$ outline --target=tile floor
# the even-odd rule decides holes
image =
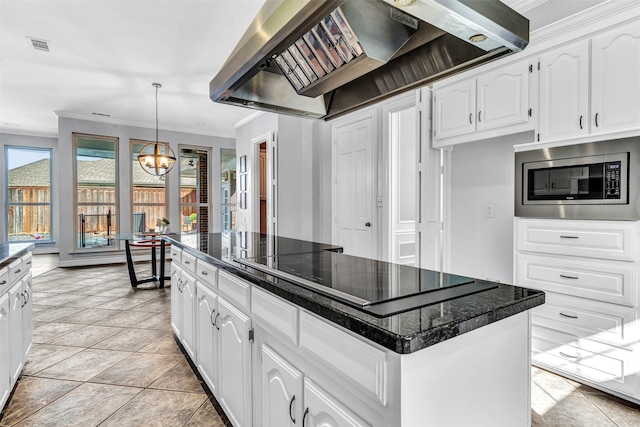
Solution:
[[[219,427],[224,425],[198,379],[175,343],[170,326],[170,288],[131,290],[125,265],[117,265],[86,268],[56,268],[57,256],[35,255],[33,267],[34,279],[33,349],[12,397],[0,418],[0,426],[208,426]],[[640,407],[596,390],[537,368],[532,368],[532,427],[640,426]],[[135,264],[142,275],[149,264]]]

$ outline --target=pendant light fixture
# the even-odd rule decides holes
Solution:
[[[174,153],[168,144],[158,142],[158,89],[163,86],[159,83],[153,83],[152,86],[155,87],[156,92],[155,96],[156,110],[156,136],[155,143],[146,144],[140,151],[138,157],[138,161],[141,167],[148,173],[155,176],[161,176],[167,174],[172,168],[176,162],[176,158]]]

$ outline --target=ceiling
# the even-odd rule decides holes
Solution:
[[[253,114],[253,110],[213,103],[209,98],[209,83],[220,68],[265,0],[0,0],[0,132],[34,135],[57,136],[58,116],[129,125],[155,128],[155,81],[163,85],[158,91],[159,129],[235,138],[235,124]],[[529,18],[532,31],[605,0],[502,0]],[[39,51],[32,47],[29,37],[48,41],[49,52]]]

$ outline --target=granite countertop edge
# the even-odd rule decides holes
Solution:
[[[286,287],[297,287],[292,284],[281,285],[278,278],[268,279],[266,274],[259,272],[253,274],[226,261],[220,260],[212,256],[173,239],[169,236],[164,238],[180,248],[202,260],[252,283],[284,299],[325,319],[396,353],[401,354],[409,354],[517,314],[531,309],[546,302],[544,292],[531,290],[532,294],[513,303],[493,308],[474,316],[462,317],[438,326],[433,326],[413,334],[403,335],[367,321],[372,316],[346,305],[305,289],[299,289],[295,292],[287,290]],[[312,298],[304,296],[305,293],[309,295],[313,294]],[[513,287],[512,285],[498,285]]]

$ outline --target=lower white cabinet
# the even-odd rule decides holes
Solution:
[[[11,262],[8,267],[0,269],[0,411],[2,410],[23,368],[32,347],[32,275],[30,271],[32,260],[31,252]]]
[[[532,363],[635,402],[640,402],[640,300],[639,265],[637,254],[640,232],[640,223],[628,221],[596,221],[525,219],[517,218],[516,223],[516,253],[515,285],[546,291],[546,303],[532,310]]]
[[[217,294],[208,287],[198,282],[197,287],[197,335],[196,342],[198,370],[211,391],[216,396],[218,396],[218,364],[218,338],[216,322],[219,315],[217,312]]]
[[[302,416],[303,402],[303,374],[268,346],[263,343],[261,351],[260,382],[262,397],[262,427],[295,427]]]
[[[303,414],[302,425],[308,427],[363,427],[369,425],[336,400],[325,391],[310,380],[306,378],[304,380],[304,397],[305,409]]]
[[[195,315],[196,293],[196,283],[195,278],[183,270],[182,273],[182,285],[180,291],[182,302],[182,318],[181,341],[186,351],[193,360],[196,360],[196,349],[195,345],[196,333]]]
[[[252,425],[251,352],[250,332],[251,328],[251,319],[223,298],[219,296],[217,309],[220,316],[217,325],[219,337],[220,364],[219,377],[219,394],[218,399],[226,414],[233,424],[238,427]]]
[[[10,366],[10,347],[4,344],[9,342],[10,337],[9,316],[9,296],[5,293],[4,295],[0,294],[0,343],[4,343],[0,346],[0,410],[3,407],[7,400],[11,390],[11,384],[10,375],[7,368],[7,370],[3,369]]]
[[[173,331],[178,339],[181,339],[182,319],[182,314],[183,310],[182,305],[181,289],[182,283],[182,270],[179,266],[176,261],[172,262],[171,281],[171,326]]]

